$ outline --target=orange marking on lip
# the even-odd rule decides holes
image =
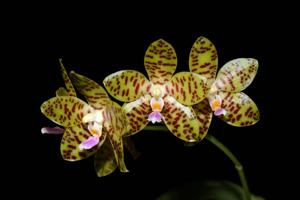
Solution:
[[[220,109],[221,107],[221,103],[217,100],[213,100],[212,105],[212,110],[215,110],[213,111]]]
[[[97,129],[91,129],[91,133],[94,134],[96,134],[97,133]]]
[[[153,111],[160,111],[161,110],[161,106],[159,102],[157,101],[153,103],[152,108]]]

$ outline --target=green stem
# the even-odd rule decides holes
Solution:
[[[244,193],[243,198],[245,200],[251,200],[251,196],[249,190],[245,174],[243,168],[242,164],[239,161],[227,147],[214,137],[213,136],[208,134],[205,138],[221,150],[234,164],[237,171],[239,175],[240,180],[243,188]],[[145,127],[144,130],[157,131],[170,131],[164,126],[149,126],[149,125]]]
[[[244,192],[244,194],[243,199],[248,200],[252,199],[249,191],[248,185],[245,174],[243,168],[242,164],[239,161],[227,147],[214,137],[213,136],[208,134],[205,138],[220,149],[234,164],[237,171],[239,175],[240,181],[241,181]]]

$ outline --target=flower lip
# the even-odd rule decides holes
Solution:
[[[148,117],[148,121],[152,121],[150,122],[155,123],[157,122],[160,123],[162,121],[162,117],[163,117],[161,113],[157,111],[153,111],[155,112],[150,113]]]
[[[79,146],[79,149],[82,150],[86,149],[90,149],[97,145],[99,142],[99,137],[97,136],[92,136],[90,137],[86,140],[82,142]]]
[[[214,110],[214,115],[218,116],[221,115],[225,115],[227,113],[225,109],[222,108],[222,98],[218,95],[212,95],[209,99],[209,103],[212,110],[213,112]]]
[[[227,111],[225,109],[221,108],[219,109],[214,111],[214,114],[215,116],[226,115]]]

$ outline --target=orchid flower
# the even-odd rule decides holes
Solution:
[[[60,88],[56,90],[56,96],[72,96],[77,97],[75,89],[70,79],[62,62],[62,59],[59,59],[60,67],[61,74],[65,84],[65,87],[60,87]],[[57,126],[55,127],[43,127],[41,130],[42,134],[63,134],[65,131],[65,129]]]
[[[78,90],[86,99],[89,104],[95,109],[99,110],[103,109],[103,105],[106,105],[106,110],[110,111],[106,114],[109,123],[104,124],[109,133],[108,136],[110,139],[109,145],[103,149],[101,148],[99,153],[96,154],[95,159],[95,166],[98,176],[104,176],[101,174],[106,174],[109,172],[111,173],[117,166],[115,162],[119,160],[123,160],[124,154],[122,145],[124,145],[133,157],[133,159],[137,159],[140,154],[136,148],[133,140],[129,137],[125,137],[126,133],[127,124],[126,117],[123,111],[119,105],[115,102],[109,99],[108,95],[102,87],[92,80],[84,76],[71,72],[70,75],[72,82]],[[125,164],[122,164],[126,169]]]
[[[116,72],[108,76],[104,80],[104,86],[111,95],[119,101],[126,102],[122,107],[126,115],[129,126],[128,127],[128,136],[136,133],[143,129],[149,122],[158,123],[164,121],[169,130],[177,137],[188,142],[193,142],[199,140],[202,136],[199,131],[199,124],[195,114],[191,106],[200,102],[206,96],[207,92],[206,78],[191,72],[180,72],[174,75],[177,65],[177,58],[175,50],[170,44],[163,40],[159,39],[151,44],[147,50],[144,59],[144,64],[150,81],[140,72],[133,70],[124,70]]]
[[[190,71],[198,74],[207,78],[208,85],[210,89],[207,98],[202,101],[198,104],[193,106],[201,126],[200,130],[205,136],[212,119],[212,112],[221,119],[227,123],[234,126],[247,126],[255,124],[259,119],[259,111],[253,100],[241,91],[247,88],[253,80],[257,72],[258,66],[258,60],[251,58],[240,58],[229,61],[221,68],[216,77],[218,61],[218,57],[216,49],[212,42],[203,37],[199,37],[194,44],[190,52],[189,65]]]
[[[52,128],[43,128],[44,133],[56,133],[64,131],[64,134],[61,143],[61,150],[62,156],[65,160],[74,161],[86,158],[96,153],[94,162],[96,171],[99,176],[104,176],[113,172],[118,166],[122,172],[126,172],[127,170],[124,162],[122,136],[124,133],[126,125],[125,117],[119,105],[111,101],[102,87],[87,78],[77,74],[71,73],[76,86],[80,87],[80,91],[81,93],[82,86],[79,81],[91,82],[90,89],[93,88],[90,92],[91,98],[93,93],[97,93],[97,96],[93,96],[94,100],[93,104],[98,106],[94,107],[77,98],[74,88],[68,76],[64,67],[61,62],[61,68],[63,76],[67,89],[61,87],[56,91],[57,96],[43,103],[41,107],[42,113],[47,117],[56,123],[65,127],[65,130],[58,127]],[[133,144],[129,142],[125,142],[130,145],[130,149],[134,149]],[[106,139],[107,134],[109,139]]]

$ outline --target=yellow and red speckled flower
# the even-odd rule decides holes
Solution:
[[[64,67],[61,62],[61,68],[63,76],[67,89],[61,87],[56,91],[57,97],[52,98],[42,104],[41,110],[44,115],[56,123],[64,127],[64,129],[58,127],[52,128],[43,128],[46,133],[64,133],[61,143],[61,154],[64,159],[70,161],[75,161],[83,159],[95,154],[95,169],[98,176],[104,176],[111,173],[119,166],[121,172],[128,172],[124,163],[123,144],[122,136],[126,130],[126,123],[125,116],[120,106],[109,99],[104,89],[92,80],[71,71],[71,77],[73,83],[78,89],[87,99],[89,104],[77,98],[75,90],[68,76]],[[138,155],[133,143],[127,138],[123,140],[133,154],[134,152],[134,156]]]
[[[191,106],[200,102],[207,95],[208,91],[205,78],[195,73],[189,72],[181,72],[174,75],[177,65],[177,57],[175,51],[171,45],[162,39],[159,39],[151,44],[147,50],[144,59],[144,64],[150,81],[140,72],[132,70],[125,70],[119,71],[108,76],[104,80],[104,85],[109,93],[118,100],[125,102],[123,109],[126,115],[128,123],[128,135],[135,134],[144,128],[150,121],[153,123],[164,121],[169,130],[177,137],[185,141],[190,142],[197,141],[203,137],[199,131],[199,125],[194,112]]]
[[[234,126],[247,126],[255,124],[259,119],[259,111],[255,103],[245,94],[241,91],[248,87],[253,80],[257,72],[258,66],[258,60],[251,58],[240,58],[229,61],[221,68],[217,74],[218,57],[216,49],[212,42],[206,38],[202,37],[199,37],[194,44],[190,52],[189,65],[191,71],[207,78],[208,85],[210,89],[207,98],[195,105],[193,107],[197,115],[199,122],[201,123],[200,130],[205,136],[212,119],[212,112],[221,119],[227,123]]]

